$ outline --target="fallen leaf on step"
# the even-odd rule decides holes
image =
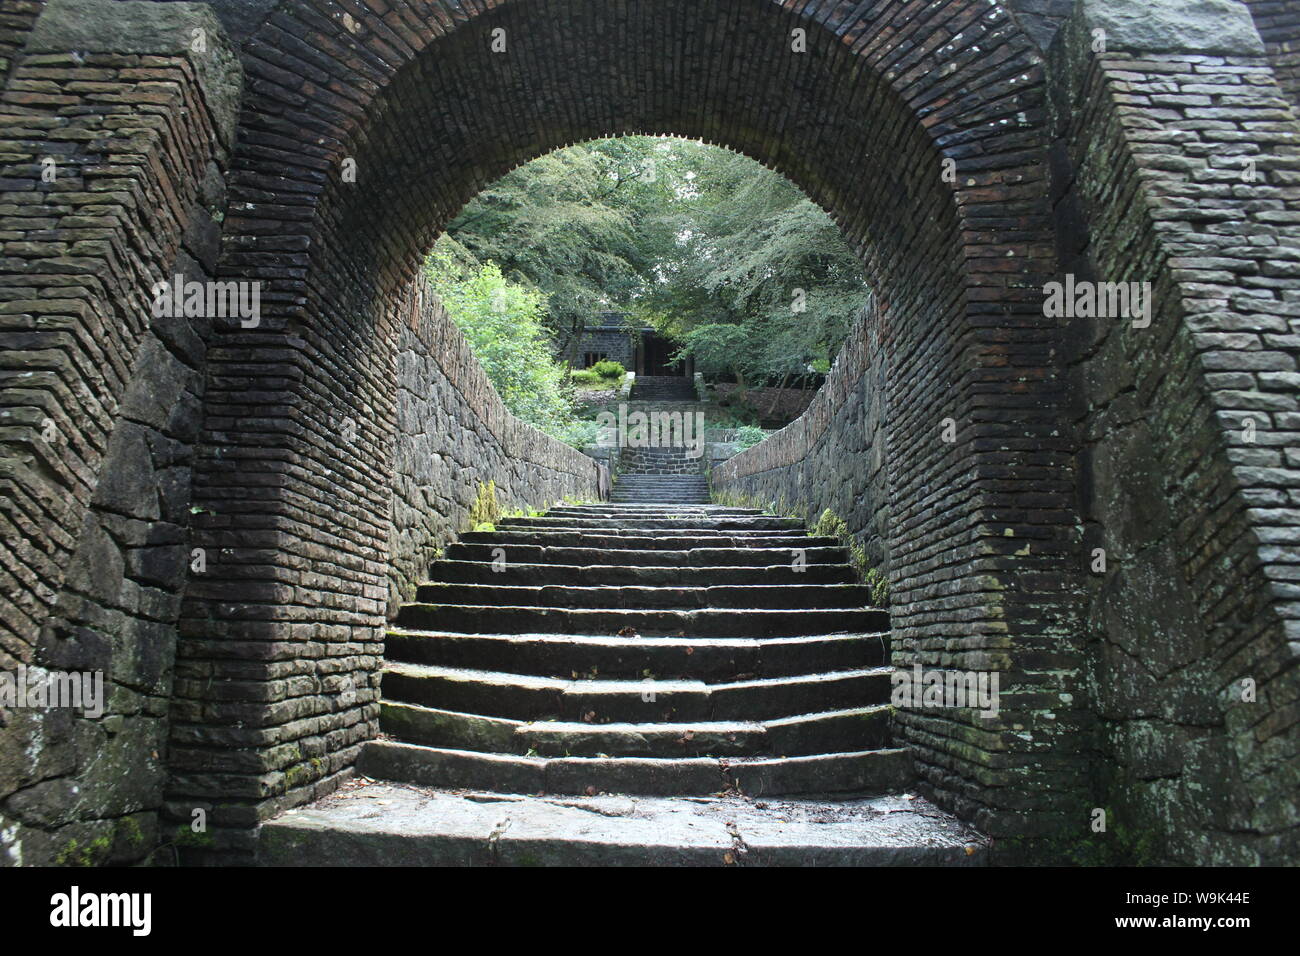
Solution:
[[[638,637],[639,635],[632,626],[627,626],[617,631],[617,636],[630,637]]]
[[[735,861],[734,855],[730,852],[724,853],[724,864],[729,866],[734,865]]]

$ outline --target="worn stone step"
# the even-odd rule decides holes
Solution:
[[[797,716],[771,721],[701,721],[685,723],[626,723],[594,724],[560,721],[525,721],[458,712],[393,701],[382,702],[380,724],[382,732],[402,742],[459,750],[546,756],[606,756],[617,757],[794,756],[885,748],[888,744],[889,708],[884,705]]]
[[[793,548],[833,547],[839,543],[836,538],[811,536],[798,531],[778,532],[773,531],[731,532],[724,534],[677,534],[667,530],[659,532],[641,531],[623,534],[609,531],[526,531],[499,530],[465,533],[460,540],[469,544],[484,543],[504,546],[533,545],[548,547],[596,547],[610,549],[649,550],[691,550],[697,548]]]
[[[633,610],[649,609],[734,608],[739,609],[778,608],[794,609],[868,607],[871,600],[869,588],[855,584],[810,584],[687,586],[553,585],[530,586],[490,583],[437,583],[418,586],[417,601],[430,604],[497,605],[562,608],[574,609],[613,608]]]
[[[879,794],[904,787],[911,777],[910,754],[901,749],[822,754],[808,757],[737,758],[569,757],[534,757],[447,749],[388,741],[373,741],[363,745],[356,769],[367,777],[444,788],[484,789],[519,794],[593,794],[706,795],[732,791],[755,796],[820,793]]]
[[[625,532],[635,530],[674,530],[679,532],[780,531],[794,529],[803,530],[802,524],[795,519],[770,516],[725,516],[684,514],[680,515],[647,517],[615,516],[606,517],[590,516],[558,515],[548,513],[541,517],[515,517],[498,519],[494,524],[498,529],[525,530],[612,530]]]
[[[860,608],[756,609],[658,609],[572,608],[502,605],[498,606],[416,603],[402,606],[395,621],[398,627],[414,630],[436,629],[472,633],[530,633],[617,634],[628,629],[643,636],[687,634],[700,637],[769,637],[842,632],[873,633],[888,628],[888,613],[877,609]]]
[[[637,723],[712,720],[768,720],[808,713],[888,703],[890,690],[890,668],[879,667],[711,683],[700,680],[651,678],[641,680],[571,679],[388,661],[382,673],[382,695],[387,700],[516,720],[564,719],[592,723],[628,722]]]
[[[539,563],[444,560],[435,563],[430,570],[431,581],[457,583],[546,585],[550,584],[660,586],[690,584],[696,586],[748,584],[852,584],[857,580],[853,570],[846,565],[829,563],[794,566],[791,560],[772,566],[730,566],[705,567],[616,565],[574,565]]]
[[[873,667],[886,663],[889,643],[885,634],[834,634],[761,639],[721,638],[635,637],[539,634],[476,634],[395,630],[388,631],[385,655],[389,661],[572,679],[577,675],[639,680],[648,674],[663,678],[702,680],[717,683],[736,679],[740,675],[771,677]]]
[[[306,807],[292,809],[258,828],[257,861],[262,866],[777,866],[981,866],[988,858],[988,840],[919,797],[887,796],[829,801],[803,798],[757,801],[739,796],[681,798],[621,796],[548,797],[457,792],[368,780]]]
[[[661,486],[676,487],[699,486],[707,485],[707,475],[691,473],[680,474],[645,472],[620,472],[615,479],[615,486],[622,485],[626,487],[637,486]]]
[[[707,487],[708,481],[706,476],[691,474],[641,473],[622,473],[617,476],[614,484],[615,490],[619,488],[634,488],[695,489]]]
[[[526,523],[505,523],[509,518],[494,525],[498,534],[527,534],[538,533],[585,534],[595,539],[608,540],[644,537],[713,537],[723,539],[742,539],[773,537],[783,539],[806,539],[810,535],[793,523],[775,524],[747,524],[733,523],[728,527],[714,527],[708,522],[685,521],[637,522],[627,527],[619,527],[615,521],[600,527],[586,521],[576,521],[545,523],[539,518]],[[488,535],[493,532],[477,532]]]
[[[551,563],[567,565],[678,566],[684,568],[729,567],[766,567],[791,564],[796,556],[810,564],[842,564],[847,558],[847,551],[838,544],[831,546],[810,544],[806,546],[769,548],[718,546],[691,548],[620,548],[553,546],[513,543],[466,542],[449,545],[446,554],[452,560],[490,562],[502,558],[508,563],[534,564]]]
[[[691,495],[661,494],[649,492],[639,494],[629,493],[624,494],[616,493],[611,494],[611,501],[622,502],[657,501],[666,503],[673,502],[685,503],[699,501],[707,501],[709,497],[707,492]]]
[[[547,512],[545,516],[563,518],[586,517],[602,518],[623,517],[641,518],[646,517],[685,517],[706,518],[717,517],[730,518],[765,517],[762,513],[754,509],[729,508],[716,505],[683,505],[677,506],[650,504],[615,505],[554,508]]]

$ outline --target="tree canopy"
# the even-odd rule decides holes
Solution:
[[[560,357],[572,360],[580,331],[603,310],[625,311],[682,343],[703,371],[737,376],[739,380],[776,382],[815,366],[827,368],[868,294],[860,264],[832,220],[786,179],[745,157],[695,141],[644,137],[621,137],[561,149],[512,171],[469,203],[435,246],[431,271],[448,281],[474,275],[488,262],[497,264],[502,280],[536,291],[543,305],[539,318]]]

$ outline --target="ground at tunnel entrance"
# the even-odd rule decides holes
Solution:
[[[735,794],[688,798],[601,795],[589,797],[534,796],[434,789],[358,778],[334,795],[288,812],[261,828],[260,863],[270,866],[601,865],[802,865],[984,865],[989,854],[986,839],[916,795],[756,800]]]

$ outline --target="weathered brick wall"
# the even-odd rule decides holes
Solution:
[[[1245,0],[1265,46],[1265,51],[1280,86],[1295,108],[1300,108],[1300,5],[1292,0]]]
[[[505,409],[461,333],[431,292],[420,285],[410,293],[415,323],[400,326],[397,350],[397,440],[394,452],[390,576],[390,615],[402,600],[412,600],[438,550],[468,529],[467,520],[483,483],[492,482],[500,509],[545,508],[565,498],[594,500],[609,481],[591,458],[519,421]]]
[[[1081,503],[1088,549],[1105,549],[1106,569],[1090,575],[1087,592],[1092,705],[1100,717],[1099,805],[1111,812],[1109,846],[1131,859],[1199,864],[1277,863],[1295,859],[1297,844],[1297,636],[1300,632],[1300,457],[1300,135],[1243,11],[1226,6],[1111,2],[1070,23],[1053,55],[1054,117],[1062,152],[1054,185],[1062,226],[1064,267],[1085,279],[1152,282],[1154,310],[1150,328],[1134,328],[1127,319],[1078,319],[1074,331],[1082,402]],[[1130,33],[1116,15],[1163,23],[1162,34]],[[1105,54],[1090,51],[1097,27],[1107,30]],[[1242,701],[1245,680],[1255,683],[1258,702]]]
[[[780,431],[712,470],[713,492],[727,500],[797,516],[811,526],[827,508],[844,520],[867,556],[868,566],[889,575],[889,490],[886,460],[888,387],[885,352],[880,346],[880,315],[872,303],[859,314],[823,386],[804,415]]]
[[[233,138],[239,67],[206,7],[176,6],[169,17],[142,16],[144,4],[68,4],[55,0],[16,59],[0,107],[0,205],[4,245],[0,268],[0,448],[3,471],[0,505],[0,670],[13,673],[19,664],[104,675],[108,707],[97,720],[67,709],[20,709],[6,713],[0,743],[0,857],[3,861],[88,863],[139,859],[156,843],[177,616],[189,558],[185,544],[189,513],[189,468],[200,415],[206,331],[203,321],[152,316],[152,284],[177,272],[203,279],[214,268],[224,197],[222,173]],[[210,30],[206,52],[190,50],[192,25]]]

